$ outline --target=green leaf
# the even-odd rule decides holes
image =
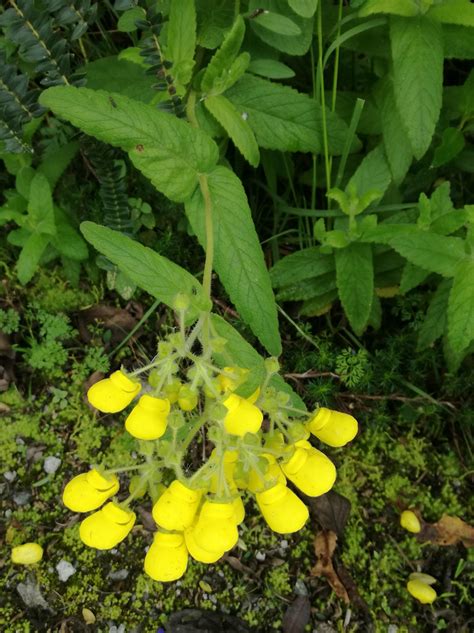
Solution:
[[[425,319],[419,331],[418,338],[418,349],[425,349],[431,345],[442,336],[446,328],[448,303],[450,293],[452,285],[452,279],[446,279],[441,281],[430,302]]]
[[[371,312],[374,293],[374,276],[372,256],[372,248],[369,244],[351,243],[348,247],[335,251],[336,273],[337,286],[340,300],[350,323],[356,334],[361,334],[368,322]]]
[[[277,292],[277,301],[293,301],[306,300],[328,293],[328,292],[336,289],[336,282],[334,272],[330,272],[313,278],[307,279],[302,281],[282,288]]]
[[[198,44],[209,49],[216,49],[221,43],[227,30],[231,27],[234,19],[234,4],[228,0],[196,0],[197,19],[198,27]]]
[[[238,390],[241,395],[246,396],[250,395],[263,381],[266,371],[263,357],[241,336],[239,332],[228,323],[221,317],[215,314],[211,314],[211,322],[214,330],[217,335],[226,339],[227,343],[222,353],[215,353],[213,356],[218,365],[222,367],[235,365],[244,368],[250,369],[250,376],[242,387]],[[306,407],[303,401],[283,379],[280,375],[274,375],[270,381],[271,386],[290,395],[290,405],[304,411]]]
[[[231,102],[222,95],[208,96],[204,102],[207,108],[225,130],[241,153],[252,166],[257,167],[260,159],[259,151],[255,136],[250,126]]]
[[[408,17],[412,17],[419,14],[419,6],[412,0],[366,0],[359,11],[358,15],[361,17],[366,17],[370,15],[382,13],[387,14],[391,14]]]
[[[457,358],[461,359],[464,352],[474,338],[474,260],[470,259],[466,259],[458,264],[455,273],[452,288],[449,297],[447,316],[448,320],[448,328],[447,335],[449,345]]]
[[[438,23],[424,16],[411,18],[390,17],[390,36],[392,53],[395,97],[399,113],[408,135],[415,156],[418,160],[424,155],[430,145],[441,108],[443,76],[443,41],[441,27]]]
[[[422,283],[426,280],[430,273],[425,269],[419,267],[409,262],[405,264],[400,282],[400,293],[405,294],[410,290],[416,287]]]
[[[94,90],[104,90],[124,95],[145,103],[149,103],[156,97],[156,93],[152,86],[154,80],[152,76],[146,74],[146,68],[126,59],[119,59],[115,56],[110,56],[93,61],[86,65],[85,69],[87,81],[87,88]]]
[[[236,58],[240,50],[243,40],[245,32],[245,24],[243,18],[239,15],[235,21],[231,29],[227,34],[222,44],[210,61],[203,74],[201,82],[201,90],[205,93],[211,92],[216,85],[220,91],[222,85],[225,81],[229,66]]]
[[[28,166],[22,166],[16,175],[15,182],[15,187],[17,191],[21,196],[27,200],[30,195],[30,191],[31,183],[36,173],[36,172],[32,167]]]
[[[430,8],[428,12],[428,16],[440,22],[445,23],[461,25],[465,27],[474,27],[474,6],[470,0],[444,0],[441,4],[433,5]]]
[[[371,308],[371,312],[368,320],[368,324],[375,329],[373,330],[379,330],[381,326],[382,322],[382,308],[380,298],[374,292],[373,300]]]
[[[57,183],[64,172],[79,150],[79,143],[75,141],[71,141],[59,147],[52,145],[44,152],[41,163],[38,167],[38,172],[42,173],[47,179],[53,192]]]
[[[31,182],[30,189],[30,194],[28,204],[28,222],[27,226],[35,233],[42,233],[50,235],[54,235],[56,232],[53,204],[51,190],[48,181],[44,175],[37,172]]]
[[[397,108],[394,93],[393,82],[391,78],[387,78],[379,94],[380,108],[383,139],[385,151],[393,178],[394,182],[400,186],[407,173],[413,159],[413,154],[408,137],[401,118]]]
[[[431,167],[436,168],[446,164],[458,156],[460,152],[464,149],[465,143],[465,139],[461,131],[456,128],[448,127],[443,130],[441,142],[435,149]]]
[[[265,11],[253,19],[253,24],[257,24],[262,27],[275,33],[288,36],[298,36],[301,34],[301,30],[297,24],[287,17],[270,11]]]
[[[173,63],[171,73],[181,85],[186,86],[191,79],[194,65],[194,55],[196,44],[196,12],[194,0],[172,0],[170,8],[167,39],[168,43],[167,50],[167,56]]]
[[[247,74],[227,92],[226,96],[240,111],[248,116],[248,121],[256,136],[259,146],[269,149],[322,153],[323,135],[322,110],[315,100],[288,87]],[[326,123],[328,135],[329,152],[334,155],[343,153],[348,130],[347,125],[338,116],[326,109]]]
[[[119,19],[117,23],[117,30],[121,32],[125,32],[127,33],[136,31],[137,29],[135,22],[139,20],[143,20],[146,16],[144,9],[140,7],[133,7],[122,14]]]
[[[93,91],[88,89],[58,86],[44,91],[40,98],[42,105],[50,108],[59,116],[67,120],[92,136],[128,151],[131,161],[144,175],[148,177],[156,188],[174,201],[181,202],[188,199],[197,186],[199,174],[211,171],[218,159],[218,149],[214,142],[203,132],[194,128],[186,122],[159,111],[153,107],[116,94],[112,95],[102,91]]]
[[[59,208],[55,206],[55,215],[57,230],[56,235],[52,238],[51,243],[59,252],[63,256],[76,261],[82,261],[88,259],[88,251],[87,244],[77,230],[69,222],[65,213]]]
[[[243,319],[258,337],[271,355],[281,354],[281,349],[276,306],[261,247],[256,233],[246,195],[240,180],[232,171],[219,165],[208,177],[208,186],[211,199],[215,249],[214,266],[230,297]],[[205,230],[205,207],[201,191],[198,188],[190,200],[186,201],[185,208],[192,227],[204,248],[206,243]]]
[[[304,301],[299,311],[300,316],[304,316],[313,317],[320,316],[328,312],[334,301],[339,297],[336,289]]]
[[[356,190],[359,199],[371,192],[376,191],[380,193],[379,199],[381,198],[389,186],[391,181],[391,173],[385,157],[385,153],[383,147],[379,145],[365,156],[348,183],[346,191]]]
[[[291,78],[296,74],[290,67],[283,63],[273,59],[255,59],[250,62],[248,69],[252,74],[258,75],[272,79],[284,79]]]
[[[268,14],[260,15],[256,18],[251,18],[250,23],[254,32],[262,41],[278,50],[291,55],[303,55],[308,51],[311,44],[313,32],[313,19],[305,19],[293,11],[288,5],[287,0],[250,0],[249,5],[249,10],[251,14],[257,10],[262,9],[269,12]],[[272,15],[272,13],[286,18],[299,28],[300,33],[288,34],[282,34],[269,29],[258,22],[266,15]]]
[[[40,259],[49,243],[50,237],[44,234],[32,233],[27,239],[20,253],[16,266],[18,279],[23,286],[30,281],[34,274],[38,266]]]
[[[83,222],[80,227],[85,238],[101,253],[120,269],[135,284],[170,307],[174,307],[174,300],[179,293],[184,293],[188,295],[191,301],[191,305],[197,312],[206,308],[203,297],[203,289],[197,280],[186,270],[149,248],[118,232],[91,222]]]
[[[445,24],[443,26],[444,54],[445,58],[450,59],[474,59],[474,40],[471,27],[457,25]]]
[[[283,287],[334,271],[335,267],[334,256],[327,254],[321,253],[321,247],[317,246],[300,250],[282,259],[274,265],[270,272],[273,286],[277,288]]]
[[[295,13],[304,18],[311,18],[317,10],[318,0],[288,0],[289,5]]]

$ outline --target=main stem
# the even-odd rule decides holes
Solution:
[[[210,299],[211,297],[211,291],[212,275],[214,251],[214,241],[212,215],[212,202],[209,189],[207,175],[199,175],[199,183],[204,202],[205,212],[206,249],[206,254],[203,278],[203,285],[206,296]]]

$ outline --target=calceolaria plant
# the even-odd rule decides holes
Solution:
[[[246,368],[232,366],[218,367],[212,359],[216,354],[225,356],[227,342],[214,332],[209,312],[203,312],[191,328],[187,329],[189,302],[182,294],[175,301],[180,329],[159,342],[157,356],[147,365],[130,373],[121,369],[93,385],[88,392],[88,401],[101,412],[115,414],[134,405],[125,416],[125,430],[139,441],[140,459],[112,470],[97,467],[72,479],[63,490],[63,501],[73,512],[90,513],[80,524],[80,537],[86,545],[102,550],[114,548],[127,537],[136,522],[133,500],[149,495],[152,505],[152,514],[158,528],[145,558],[144,567],[147,574],[157,581],[175,581],[185,573],[189,557],[204,563],[214,563],[238,543],[238,525],[244,521],[245,511],[242,496],[246,491],[252,494],[265,521],[272,530],[284,534],[296,532],[304,526],[309,515],[307,506],[287,484],[291,483],[306,495],[314,497],[328,492],[336,480],[336,470],[332,461],[308,441],[311,435],[332,447],[342,447],[357,434],[357,422],[352,416],[324,408],[308,413],[291,405],[290,395],[270,385],[271,379],[278,371],[278,361],[273,357],[266,359],[263,382],[247,397],[238,394],[251,372]],[[206,446],[212,446],[203,462],[191,472],[189,450],[203,434]],[[120,495],[118,473],[130,473],[129,496],[123,500]]]

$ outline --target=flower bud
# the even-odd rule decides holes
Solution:
[[[284,534],[296,532],[302,528],[309,517],[309,511],[305,504],[290,490],[285,485],[278,483],[277,485],[263,492],[256,494],[256,500],[260,510],[266,522],[273,531]]]
[[[200,547],[210,551],[227,551],[233,548],[236,544],[238,540],[238,532],[235,520],[235,509],[233,503],[219,503],[206,501],[203,505],[197,522],[194,529],[193,534],[196,544]]]
[[[165,385],[164,390],[168,400],[172,404],[177,402],[180,389],[182,385],[181,381],[175,378]]]
[[[152,512],[155,522],[161,527],[170,531],[182,531],[191,526],[202,496],[202,491],[189,488],[176,479],[169,486],[154,505]]]
[[[101,550],[106,550],[114,548],[117,544],[124,540],[132,529],[136,519],[135,513],[124,509],[112,502],[109,502],[100,510],[84,519],[80,525],[79,533],[82,541],[89,546]]]
[[[180,389],[178,396],[178,404],[181,409],[186,412],[191,411],[197,406],[198,400],[197,394],[187,385],[183,385]]]
[[[170,400],[157,398],[147,395],[143,395],[140,399],[127,418],[125,422],[125,429],[133,436],[142,440],[154,440],[160,438],[165,432],[167,425],[167,418],[170,411]]]
[[[354,417],[350,415],[325,408],[319,408],[308,424],[308,430],[320,440],[330,446],[335,447],[341,447],[353,440],[358,431],[358,424]]]
[[[231,394],[223,403],[228,411],[224,418],[224,428],[230,434],[239,436],[243,436],[247,433],[257,433],[261,426],[263,419],[263,414],[258,407],[251,403],[247,400],[235,394]]]
[[[403,528],[412,533],[419,533],[421,530],[421,525],[419,520],[417,516],[412,510],[406,510],[401,513],[400,520],[400,524]]]
[[[320,451],[310,446],[309,448],[305,447],[297,447],[289,460],[281,465],[283,471],[287,478],[299,488],[304,493],[311,497],[319,496],[327,492],[333,487],[336,477],[336,470],[334,465],[329,458]]]
[[[173,302],[173,309],[178,312],[188,310],[190,305],[190,298],[188,294],[182,293],[178,293],[175,298]]]
[[[99,381],[90,387],[87,393],[87,397],[91,405],[100,411],[106,413],[115,413],[121,411],[128,406],[141,390],[141,385],[132,380],[121,371],[116,371],[107,378]]]
[[[11,555],[11,559],[13,563],[18,564],[29,565],[34,564],[38,562],[42,559],[43,555],[43,549],[38,543],[30,542],[14,547],[12,550]]]
[[[119,483],[118,478],[114,475],[105,476],[99,473],[95,468],[88,472],[81,474],[75,477],[65,486],[62,497],[64,505],[71,510],[75,512],[89,512],[98,508],[104,504],[107,500],[118,492],[119,488]]]
[[[144,563],[145,572],[152,578],[157,581],[168,582],[177,580],[184,575],[188,562],[188,552],[185,543],[183,534],[156,532],[154,538],[153,543],[147,552]]]

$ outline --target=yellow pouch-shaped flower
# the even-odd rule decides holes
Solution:
[[[119,483],[118,479],[114,474],[107,477],[100,474],[95,468],[88,472],[81,474],[75,477],[65,486],[62,497],[64,505],[71,510],[75,512],[89,512],[98,508],[104,504],[107,500],[118,492],[119,488]]]
[[[239,436],[243,436],[247,433],[257,433],[261,426],[263,419],[263,414],[260,409],[246,399],[233,393],[222,402],[228,411],[224,419],[224,426],[226,431],[230,434]]]
[[[210,551],[198,545],[195,539],[194,530],[195,532],[195,526],[185,529],[184,535],[186,546],[188,551],[192,558],[199,562],[210,564],[215,562],[223,556],[224,551]]]
[[[197,510],[202,496],[202,490],[194,490],[187,487],[179,481],[175,480],[169,486],[154,505],[152,512],[155,522],[161,527],[170,531],[182,531],[192,525]]]
[[[284,534],[296,532],[302,528],[309,517],[309,511],[305,504],[290,490],[284,484],[278,484],[273,487],[263,492],[256,494],[256,501],[263,516],[269,526],[273,531]]]
[[[203,505],[193,533],[196,544],[202,548],[211,551],[227,551],[233,548],[236,544],[238,540],[238,532],[235,520],[235,509],[233,503],[219,503],[206,501]]]
[[[147,395],[143,395],[140,399],[127,418],[125,422],[125,429],[133,436],[142,440],[152,440],[160,438],[165,432],[167,424],[167,419],[170,409],[170,403],[168,399],[161,399]]]
[[[31,542],[17,546],[12,549],[11,558],[12,562],[16,564],[30,565],[38,562],[42,559],[43,555],[43,548],[37,543]]]
[[[414,512],[409,510],[406,510],[401,513],[400,520],[400,524],[403,528],[412,533],[419,533],[421,530],[421,525],[419,520],[417,516]]]
[[[125,510],[121,508],[113,502],[109,502],[100,510],[89,516],[81,522],[79,533],[81,540],[88,546],[101,550],[106,550],[114,548],[117,544],[124,540],[131,530],[136,520],[136,516],[134,512]]]
[[[144,569],[147,574],[155,580],[163,582],[168,582],[177,580],[184,575],[188,562],[188,551],[186,547],[183,534],[170,534],[157,532],[154,537],[154,541],[146,555],[144,563]]]
[[[278,484],[286,485],[286,478],[276,461],[273,455],[267,454],[261,455],[268,461],[268,467],[262,478],[259,472],[251,468],[248,479],[247,489],[253,493],[262,492],[270,485],[273,483],[274,485]]]
[[[353,440],[358,431],[358,424],[355,418],[351,415],[324,408],[320,408],[312,419],[308,422],[308,430],[320,440],[330,446],[335,447],[341,447]]]
[[[240,525],[244,521],[245,517],[245,508],[241,497],[239,495],[233,500],[232,504],[234,509],[234,520],[237,525]]]
[[[414,580],[409,580],[407,584],[407,588],[408,592],[422,604],[432,604],[437,597],[436,591],[428,584],[420,580],[416,579]]]
[[[115,413],[121,411],[128,406],[141,390],[141,385],[135,382],[128,377],[121,371],[115,371],[111,376],[96,383],[88,390],[87,395],[89,401],[91,405],[100,411],[106,413]]]
[[[330,459],[320,451],[310,446],[309,448],[300,446],[296,448],[292,456],[287,462],[282,464],[281,467],[287,478],[291,481],[304,493],[311,497],[319,496],[329,491],[333,486],[336,479],[336,468]]]

